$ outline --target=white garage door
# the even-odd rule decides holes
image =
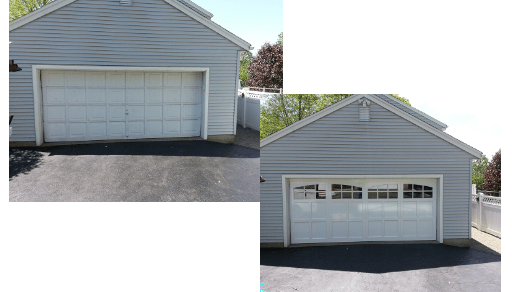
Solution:
[[[343,179],[326,179],[322,180],[292,180],[290,191],[291,244],[306,243],[337,242],[431,240],[436,240],[436,181],[432,179],[392,180],[375,179],[371,180]]]
[[[67,71],[48,70],[42,72],[42,79],[44,138],[46,142],[67,141],[177,137],[190,137],[199,136],[201,131],[202,101],[202,73],[147,72],[135,71]]]

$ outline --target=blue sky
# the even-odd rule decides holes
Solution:
[[[435,95],[418,91],[407,92],[407,91],[398,95],[408,98],[412,106],[424,112],[449,126],[445,132],[477,149],[485,154],[489,160],[502,147],[501,134],[501,120],[495,103],[487,101],[485,95],[478,98],[471,98],[465,95],[457,96],[449,94],[439,94]]]
[[[213,21],[225,28],[239,37],[250,43],[255,48],[251,52],[255,55],[258,49],[266,42],[274,43],[277,41],[279,33],[283,32],[283,0],[244,1],[222,0],[194,0],[192,1],[213,14],[214,14]]]

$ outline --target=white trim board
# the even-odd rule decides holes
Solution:
[[[342,100],[337,103],[326,108],[269,136],[260,141],[260,147],[263,147],[319,119],[330,114],[359,99],[364,97],[407,120],[412,123],[427,131],[448,142],[472,155],[477,158],[481,158],[483,154],[476,149],[464,143],[426,123],[406,112],[371,94],[356,94],[358,95],[353,95]]]
[[[33,90],[34,100],[34,116],[35,126],[36,146],[40,146],[44,142],[43,121],[42,96],[41,81],[41,70],[76,70],[99,71],[150,71],[173,72],[203,72],[203,83],[204,99],[201,131],[200,136],[202,139],[207,140],[208,134],[208,117],[209,95],[209,84],[210,80],[208,67],[132,67],[110,66],[74,66],[52,65],[33,65],[32,68]]]
[[[173,6],[189,16],[222,36],[247,51],[252,48],[250,44],[222,27],[211,20],[206,18],[187,6],[180,2],[175,0],[163,0],[167,3]],[[57,0],[46,5],[35,11],[17,19],[9,22],[9,32],[31,22],[52,12],[78,0]]]
[[[282,177],[283,223],[283,243],[284,247],[289,247],[291,242],[290,217],[290,213],[288,205],[289,201],[288,195],[289,181],[291,179],[342,179],[347,178],[366,179],[371,178],[378,179],[400,179],[415,178],[438,179],[439,196],[437,202],[437,220],[439,227],[437,230],[437,242],[443,243],[444,238],[443,233],[443,215],[444,187],[443,174],[405,175],[299,175],[283,174]]]

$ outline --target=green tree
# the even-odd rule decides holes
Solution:
[[[282,46],[283,46],[283,32],[282,32],[278,35],[278,39],[277,43]]]
[[[239,77],[241,84],[242,87],[246,87],[246,81],[249,76],[248,71],[250,65],[252,61],[252,54],[249,50],[248,52],[243,52],[241,55],[240,62]]]
[[[9,0],[9,21],[11,21],[23,16],[40,8],[48,3],[54,1],[52,0]]]
[[[301,120],[310,115],[336,103],[347,97],[351,96],[353,94],[294,94],[282,95],[276,95],[269,99],[266,105],[260,109],[260,140],[294,123]],[[392,96],[410,104],[408,100],[397,95]]]
[[[397,99],[398,99],[403,102],[411,106],[410,102],[407,98],[401,97],[397,94],[389,94],[391,95]]]
[[[501,192],[501,148],[493,157],[491,161],[488,165],[484,173],[484,178],[485,182],[482,184],[482,188],[487,191],[497,192]]]
[[[473,163],[473,168],[472,166],[473,172],[472,183],[477,185],[476,186],[477,190],[482,190],[482,185],[484,182],[484,174],[487,167],[488,162],[488,158],[485,156]]]

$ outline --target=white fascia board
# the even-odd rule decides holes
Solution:
[[[260,148],[274,141],[283,137],[288,134],[305,126],[327,115],[332,113],[356,100],[358,98],[363,97],[363,95],[352,95],[335,104],[323,109],[318,112],[279,131],[265,138],[260,141]]]
[[[260,148],[270,143],[323,117],[334,112],[360,98],[365,97],[414,124],[446,141],[478,158],[482,157],[483,153],[472,147],[458,140],[428,124],[406,112],[392,105],[376,96],[369,94],[361,94],[357,95],[353,95],[345,99],[306,118],[265,138],[260,141]]]
[[[250,51],[251,45],[245,41],[228,31],[219,25],[208,19],[200,15],[185,5],[175,0],[163,0],[177,8],[192,18],[196,20],[219,34],[242,48],[247,51]]]
[[[428,119],[437,124],[443,128],[443,132],[448,126],[447,125],[434,118],[427,114],[419,110],[392,96],[388,94],[383,94],[387,96],[387,97],[394,98],[394,101],[403,105],[404,106],[409,108],[418,114]]]
[[[54,11],[71,3],[77,0],[62,0],[60,1],[55,1],[47,4],[33,12],[19,18],[10,22],[9,23],[9,32],[17,28],[35,20],[45,15]]]
[[[214,15],[210,12],[206,10],[200,6],[193,2],[188,0],[180,0],[186,2],[190,5],[196,9],[200,11],[206,15],[210,18],[212,18]]]

